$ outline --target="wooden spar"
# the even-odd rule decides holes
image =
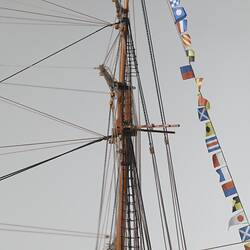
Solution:
[[[124,235],[125,229],[126,196],[127,176],[128,168],[125,163],[128,162],[127,156],[128,148],[127,141],[124,135],[124,124],[132,125],[132,116],[131,93],[131,89],[126,86],[125,78],[127,55],[127,49],[126,49],[128,30],[128,24],[126,21],[128,17],[129,7],[129,0],[124,0],[124,6],[118,9],[117,8],[118,17],[120,22],[119,27],[120,32],[119,49],[120,56],[119,69],[119,82],[117,92],[117,113],[116,126],[115,128],[117,136],[120,138],[120,143],[119,147],[120,151],[120,159],[119,184],[118,207],[116,229],[115,246],[115,250],[124,250]],[[117,4],[117,0],[112,0]]]

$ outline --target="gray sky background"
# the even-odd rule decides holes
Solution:
[[[230,199],[225,199],[205,145],[205,127],[197,118],[197,101],[194,80],[182,81],[178,67],[185,65],[187,61],[167,6],[164,0],[148,1],[148,9],[167,118],[170,123],[180,123],[181,127],[171,137],[173,158],[186,237],[189,250],[197,250],[211,246],[240,241],[237,226],[228,230],[228,222],[232,215]],[[250,63],[249,48],[250,31],[248,26],[250,2],[246,0],[238,1],[229,0],[211,1],[181,0],[188,14],[188,28],[196,54],[195,73],[204,78],[203,94],[211,103],[210,115],[246,211],[250,215],[250,201],[248,149],[249,142],[248,125],[250,121],[248,108],[249,92],[249,67]],[[96,232],[104,153],[104,142],[84,150],[79,151],[36,169],[0,183],[0,222],[62,228],[92,232]],[[96,27],[66,27],[19,25],[0,23],[1,36],[0,45],[0,79],[18,70],[14,67],[5,67],[2,65],[28,65],[93,31]],[[0,95],[23,103],[102,133],[106,132],[109,96],[10,86],[2,86]],[[1,120],[0,145],[78,138],[90,136],[80,131],[54,122],[1,102],[0,107]],[[89,69],[55,69],[36,67],[12,79],[8,82],[48,85],[59,87],[91,89],[107,91],[106,84],[97,71]],[[0,250],[39,250],[94,249],[95,239],[73,238],[4,232],[0,232]],[[45,66],[52,65],[84,67],[96,67],[103,61],[111,29],[102,32],[41,64]],[[151,121],[156,124],[160,122],[143,23],[139,1],[135,1],[138,58],[140,70]],[[160,226],[156,211],[157,204],[147,144],[143,137],[143,183],[146,209],[152,237],[153,249],[163,249],[160,234]],[[74,146],[32,152],[0,156],[0,174],[2,175],[52,156]],[[80,0],[67,1],[61,0],[59,4],[96,16],[109,21],[113,21],[115,12],[112,1]],[[60,10],[37,0],[2,0],[0,6],[55,14],[54,10]],[[158,158],[169,218],[171,229],[173,224],[166,166],[166,156],[162,146],[162,138],[156,136]],[[228,247],[231,250],[241,250],[243,246]],[[0,10],[0,15],[8,15],[7,11]]]

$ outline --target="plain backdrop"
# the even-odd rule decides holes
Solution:
[[[172,153],[180,202],[188,249],[193,250],[240,241],[237,226],[228,230],[228,222],[231,217],[231,200],[224,197],[205,144],[205,129],[203,124],[198,121],[196,88],[193,80],[183,81],[178,68],[188,63],[165,0],[147,1],[151,28],[165,109],[169,123],[178,123],[182,126],[176,130],[176,134],[170,136]],[[250,31],[248,21],[250,2],[246,0],[237,1],[233,0],[181,0],[188,14],[188,28],[196,54],[194,69],[197,76],[204,77],[203,95],[211,102],[210,115],[246,211],[250,213],[249,164],[249,67],[250,63],[249,48]],[[0,222],[70,229],[96,233],[100,195],[105,143],[100,143],[57,160],[53,162],[0,183]],[[104,60],[111,30],[110,28],[42,63],[40,67],[35,67],[13,78],[7,82],[60,87],[108,91],[105,81],[94,68]],[[28,65],[97,29],[96,27],[30,25],[8,24],[6,20],[0,17],[0,76],[1,80],[22,67],[8,67],[5,65]],[[106,133],[109,99],[109,95],[51,90],[2,85],[0,95],[25,104],[101,133]],[[0,101],[0,145],[5,145],[42,141],[93,137],[85,132],[68,127]],[[87,250],[94,249],[95,239],[48,236],[0,231],[0,250],[67,250]],[[161,122],[156,97],[140,2],[134,0],[136,19],[136,38],[139,67],[151,121],[156,124]],[[146,138],[142,137],[142,172],[144,196],[153,249],[163,249],[153,176]],[[0,155],[0,174],[2,175],[55,155],[73,147],[73,146],[7,155]],[[61,0],[57,3],[112,22],[115,16],[115,9],[111,0],[75,0],[69,1]],[[167,175],[166,158],[161,136],[155,136],[158,160],[171,231],[174,232],[173,216]],[[12,8],[54,14],[56,10],[61,10],[38,0],[25,0],[13,1],[1,0],[0,7]],[[0,16],[9,15],[27,17],[32,17],[27,14],[15,13],[0,9]],[[227,247],[229,250],[241,250],[243,246]],[[54,65],[67,67],[65,68],[47,68]],[[1,149],[0,153],[10,152]]]

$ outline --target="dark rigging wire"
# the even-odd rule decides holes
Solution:
[[[167,235],[169,248],[172,250],[172,245],[170,237],[170,231],[168,225],[163,199],[162,191],[160,181],[158,167],[157,161],[154,149],[154,143],[152,133],[149,129],[148,133],[149,148],[150,148],[152,160],[156,186],[159,210],[160,214],[161,224],[163,236],[164,241],[165,249],[167,249],[167,245],[165,232],[165,230]],[[138,86],[144,114],[145,121],[148,126],[150,125],[149,115],[147,109],[146,103],[144,95],[140,76],[139,71],[137,59],[135,51],[135,48],[133,40],[132,33],[130,25],[129,24],[130,37],[132,49],[132,53],[134,58],[135,69]]]
[[[89,67],[73,66],[67,66],[51,65],[36,65],[35,69],[48,69],[46,68],[51,69],[49,68],[58,69],[71,69],[84,70],[82,69],[87,70],[95,70],[97,69],[93,66],[94,67]],[[27,65],[19,64],[0,64],[0,67],[13,67],[17,68],[26,66]]]
[[[82,22],[75,22],[65,21],[61,21],[50,19],[46,19],[30,18],[22,17],[10,16],[6,16],[0,15],[0,18],[5,19],[23,20],[27,21],[44,22],[52,23],[67,24],[85,25],[102,25],[103,27],[103,24],[85,24]]]
[[[45,89],[60,90],[66,91],[79,92],[87,93],[104,94],[109,94],[108,92],[102,91],[93,90],[77,89],[70,88],[58,87],[49,86],[37,85],[29,84],[19,83],[7,82],[2,83],[7,86],[9,85],[10,86],[24,87],[39,88]]]
[[[34,15],[44,16],[49,17],[53,17],[55,18],[68,20],[79,21],[89,23],[104,24],[104,23],[90,21],[77,18],[67,17],[56,15],[47,14],[43,13],[30,11],[17,9],[10,8],[4,7],[0,7],[0,9],[10,11],[22,13],[26,13]]]
[[[103,136],[103,135],[99,133],[76,124],[65,120],[52,115],[47,113],[23,104],[2,96],[0,96],[0,101],[4,102],[17,107],[28,111],[39,115],[55,121],[62,124],[78,129],[85,131],[89,133],[94,134],[99,136]]]
[[[19,153],[23,153],[37,151],[42,150],[55,148],[67,146],[79,144],[82,144],[82,142],[70,142],[72,143],[67,143],[56,145],[51,146],[47,146],[35,148],[20,150],[13,151],[2,153],[0,153],[0,156],[9,155],[17,154]]]
[[[187,248],[182,219],[178,195],[176,182],[172,159],[171,152],[168,135],[165,132],[164,137],[164,141],[166,149],[168,165],[169,175],[170,180],[171,188],[172,201],[174,210],[175,220],[176,231],[178,240],[178,246],[180,250],[180,245],[181,243],[182,249],[186,250]],[[149,22],[148,17],[146,5],[146,0],[141,0],[146,31],[149,49],[151,60],[152,66],[155,85],[159,107],[161,118],[162,124],[165,125],[166,123],[166,118],[164,108],[163,101],[161,93],[159,77],[156,62],[153,45]],[[165,127],[163,131],[168,131]]]
[[[36,226],[24,225],[18,224],[6,223],[0,222],[0,225],[3,226],[12,227],[21,228],[37,230],[50,231],[54,231],[54,232],[70,234],[76,235],[76,234],[83,237],[97,237],[97,234],[95,233],[90,232],[86,232],[74,230],[63,229],[47,227]],[[108,235],[103,234],[99,236],[101,237],[106,238],[109,238]],[[0,230],[6,231],[5,230],[5,229],[1,228]],[[7,229],[8,231],[10,230],[8,229]],[[22,230],[20,231],[23,232]],[[28,232],[26,231],[25,231],[24,232]],[[34,232],[33,230],[32,232]]]
[[[85,16],[96,20],[99,21],[106,23],[110,23],[106,21],[92,16],[79,11],[74,10],[70,8],[57,4],[50,1],[45,0],[41,0],[39,1],[45,2],[52,5],[56,6],[65,10],[67,10],[77,14]]]
[[[92,235],[85,235],[69,233],[61,233],[40,231],[29,230],[13,229],[0,228],[0,231],[11,232],[21,233],[38,234],[46,235],[59,236],[73,237],[88,238],[96,238],[96,236]]]
[[[223,245],[216,246],[208,248],[204,248],[200,250],[211,250],[224,248],[233,246],[238,245],[240,245],[245,244],[250,242],[250,241],[246,241],[242,242],[241,240],[241,242],[237,242]]]
[[[37,167],[41,165],[66,155],[78,150],[96,143],[100,142],[104,140],[106,140],[110,137],[106,137],[106,136],[88,143],[72,149],[65,152],[52,157],[34,164],[33,164],[29,166],[18,170],[2,176],[0,178],[0,182],[12,177],[19,174]]]
[[[108,154],[108,150],[109,144],[107,139],[105,147],[104,160],[103,171],[102,178],[102,182],[100,198],[99,212],[98,217],[97,236],[99,236],[101,233],[101,222],[103,211],[104,202],[105,196],[106,185],[107,171]],[[107,137],[110,131],[111,119],[112,110],[112,106],[110,105],[108,117],[107,135]],[[97,237],[95,246],[95,250],[99,250],[98,249],[100,242],[100,238],[101,237]]]
[[[13,25],[23,25],[40,26],[50,26],[65,27],[73,26],[74,27],[81,28],[85,26],[91,27],[102,26],[98,24],[94,24],[74,23],[56,23],[52,22],[38,23],[32,22],[34,23],[22,22],[18,22],[4,21],[0,21],[0,24]]]
[[[41,142],[29,143],[17,144],[7,145],[3,145],[1,146],[0,144],[0,149],[8,148],[23,147],[32,146],[41,145],[56,144],[60,143],[75,142],[80,142],[92,140],[98,139],[100,138],[79,138],[77,139],[62,140],[52,141],[47,141]]]
[[[41,10],[41,9],[44,10],[56,13],[58,13],[69,16],[73,17],[71,16],[79,17],[79,15],[76,15],[78,16],[71,14],[73,13],[68,13],[61,11],[53,9],[47,7],[43,7],[40,5],[39,5],[32,3],[24,3],[23,0],[11,0],[17,2],[19,4],[26,6],[35,8]]]
[[[55,52],[52,53],[45,57],[30,65],[18,71],[11,75],[6,77],[1,80],[0,79],[0,83],[2,83],[7,80],[12,78],[17,75],[27,70],[40,63],[57,54],[58,54],[63,51],[84,40],[97,33],[108,27],[115,25],[113,24],[108,24],[93,32],[70,44],[60,49]]]

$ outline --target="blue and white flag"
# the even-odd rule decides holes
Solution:
[[[187,19],[184,19],[176,23],[177,30],[178,30],[180,34],[181,32],[181,34],[186,32],[187,30]]]
[[[175,7],[177,8],[173,8],[173,14],[175,19],[175,23],[176,23],[184,19],[187,15],[185,9],[182,7]]]
[[[180,0],[170,0],[171,7],[174,8],[179,6],[180,4]]]
[[[216,170],[217,174],[218,172],[219,178],[219,182],[223,182],[231,180],[231,176],[229,172],[228,167],[223,167],[221,168]]]
[[[243,242],[246,241],[250,240],[250,227],[249,225],[244,227],[243,227],[239,229],[239,231],[241,239]]]
[[[208,112],[205,107],[200,107],[196,110],[198,110],[198,116],[200,121],[205,121],[209,120],[209,117]]]

